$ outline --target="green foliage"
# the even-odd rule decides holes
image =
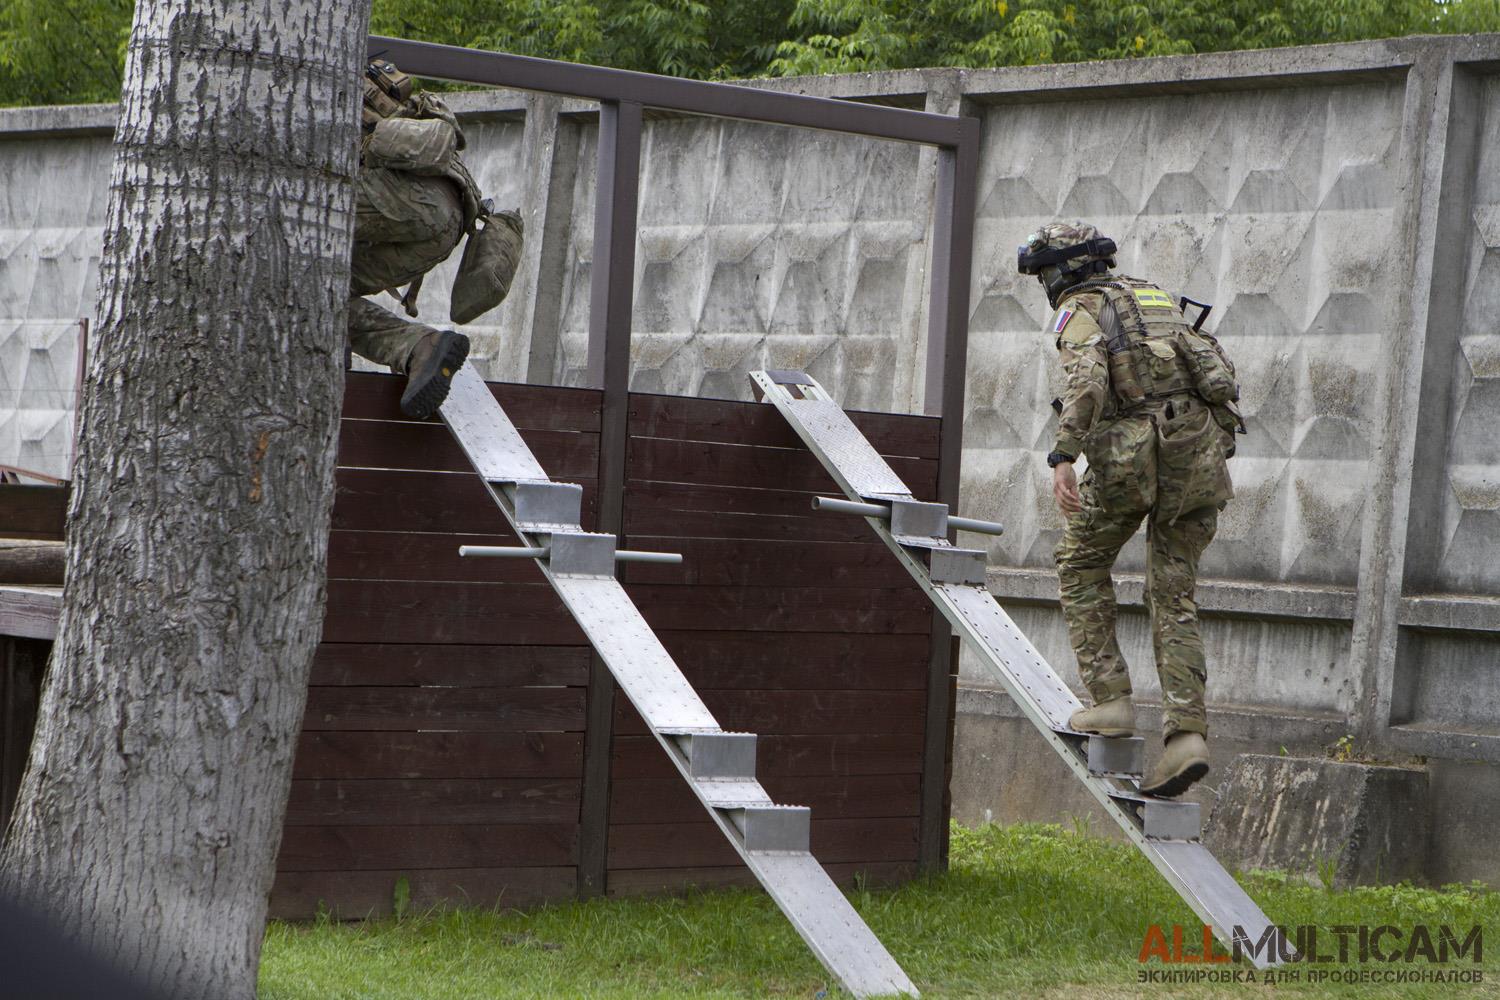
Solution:
[[[1151,56],[1343,41],[1414,34],[1500,31],[1500,0],[1129,0],[1119,3],[1086,3],[1081,0],[741,0],[735,3],[685,0],[374,0],[372,30],[382,34],[703,79],[843,72],[936,66],[979,67]],[[0,0],[0,104],[34,104],[112,100],[118,93],[132,4],[127,0]]]
[[[133,4],[128,0],[0,0],[0,104],[23,105],[111,101],[117,99],[121,83],[125,47]]]
[[[410,903],[410,884],[407,876],[403,875],[396,880],[393,891],[392,904],[393,915],[398,922],[405,917],[409,909]]]
[[[696,78],[720,79],[763,74],[787,25],[795,0],[753,0],[732,4],[717,4],[695,0],[595,0],[563,4],[550,0],[375,0],[371,28],[376,33],[522,54]]]
[[[1500,31],[1500,0],[1139,0],[1108,5],[1064,0],[797,0],[792,24],[808,29],[806,38],[783,41],[771,71],[786,74],[944,66],[978,67],[1125,58],[1335,42],[1433,32]]]

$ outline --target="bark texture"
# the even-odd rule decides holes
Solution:
[[[99,953],[174,997],[252,998],[265,914],[313,647],[319,636],[348,289],[359,89],[370,0],[142,0],[136,5],[117,135],[92,361],[82,412],[82,439],[70,509],[64,606],[28,769],[0,861],[3,888],[40,900]]]

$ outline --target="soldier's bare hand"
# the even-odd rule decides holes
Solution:
[[[1072,463],[1063,462],[1053,468],[1053,489],[1054,497],[1059,507],[1066,516],[1080,512],[1082,507],[1081,499],[1077,486],[1076,472]]]

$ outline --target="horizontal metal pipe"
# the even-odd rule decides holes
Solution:
[[[853,514],[890,520],[891,512],[889,506],[824,497],[816,497],[811,504],[814,510]],[[1004,527],[1001,523],[954,516],[949,516],[948,524],[951,528],[993,535],[1003,535]]]
[[[948,521],[949,526],[956,529],[992,535],[1002,535],[1005,529],[1003,525],[997,522],[986,521],[954,516],[949,516]]]
[[[679,553],[654,552],[635,550],[616,550],[616,557],[617,561],[676,565],[683,563],[683,556]]]
[[[812,509],[816,511],[825,511],[861,515],[889,520],[891,515],[890,507],[886,505],[873,504],[826,497],[815,497],[812,502]]]
[[[519,558],[547,558],[551,549],[544,547],[502,546],[467,545],[460,545],[459,550],[460,557],[496,557]]]

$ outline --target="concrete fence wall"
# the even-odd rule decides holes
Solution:
[[[1043,460],[1056,426],[1048,402],[1061,388],[1041,289],[1014,273],[1014,246],[1038,224],[1059,216],[1088,218],[1118,241],[1123,270],[1216,306],[1210,323],[1240,365],[1249,430],[1231,466],[1238,491],[1203,562],[1202,604],[1211,670],[1208,693],[1216,752],[1315,752],[1347,734],[1366,757],[1427,761],[1434,821],[1427,870],[1432,877],[1500,877],[1467,840],[1500,818],[1500,74],[1500,36],[1476,36],[987,71],[917,71],[765,82],[762,86],[978,116],[983,126],[963,461],[964,513],[1003,520],[1010,531],[991,545],[991,587],[1045,654],[1077,683],[1056,602],[1051,552],[1061,529]],[[746,398],[745,371],[766,365],[811,370],[848,406],[911,411],[920,396],[934,153],[917,147],[718,120],[656,117],[644,134],[632,389]],[[0,111],[0,461],[62,474],[68,449],[77,319],[91,314],[107,182],[111,107]],[[493,91],[454,97],[469,129],[468,163],[499,204],[521,206],[529,248],[509,301],[469,330],[487,377],[573,385],[582,380],[591,254],[595,126],[589,107],[553,98]],[[1064,815],[1087,804],[1057,794],[1029,733],[1006,699],[966,667],[960,694],[955,809],[962,818]],[[1137,537],[1121,557],[1122,636],[1144,702],[1158,698],[1140,596],[1145,547]],[[423,289],[424,318],[443,317],[452,263]]]

